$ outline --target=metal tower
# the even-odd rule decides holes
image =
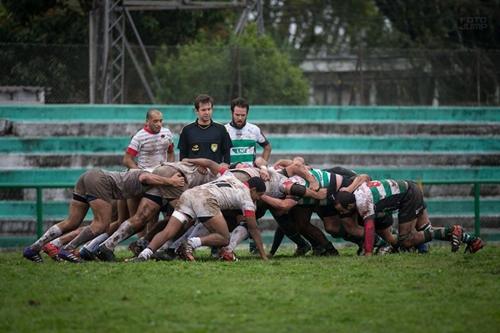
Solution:
[[[152,64],[130,13],[132,11],[181,10],[201,10],[233,8],[238,9],[244,9],[237,24],[235,32],[239,34],[243,31],[249,15],[251,11],[256,10],[259,33],[263,33],[264,29],[261,0],[201,1],[179,0],[164,1],[128,0],[94,0],[93,8],[89,14],[89,75],[90,79],[89,88],[90,103],[119,104],[124,102],[125,57],[127,52],[134,65],[138,75],[151,103],[156,103],[150,81],[152,81],[159,89],[159,81],[152,70]],[[131,28],[146,67],[147,72],[132,48],[125,34],[127,26]],[[152,80],[147,81],[147,74]]]

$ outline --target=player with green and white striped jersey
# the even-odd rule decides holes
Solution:
[[[264,148],[263,149],[262,157],[267,163],[271,152],[271,146],[267,139],[258,126],[247,122],[247,120],[249,109],[249,104],[242,98],[236,98],[231,103],[232,121],[225,125],[233,144],[230,153],[230,160],[232,165],[236,165],[238,163],[243,163],[253,165],[256,157],[257,144]]]
[[[336,209],[346,214],[353,213],[355,209],[363,220],[364,226],[364,245],[365,255],[372,255],[375,231],[394,247],[409,249],[434,239],[451,241],[452,251],[457,251],[462,241],[469,245],[479,240],[463,232],[463,228],[459,225],[441,228],[433,228],[430,222],[421,190],[414,182],[401,180],[385,179],[381,180],[374,180],[363,184],[352,193],[339,192],[335,200]],[[398,236],[397,241],[389,231],[391,225],[377,225],[377,219],[398,210]]]
[[[337,253],[332,244],[326,238],[322,231],[310,222],[313,212],[317,213],[324,225],[326,231],[335,237],[340,237],[360,245],[363,240],[354,234],[361,234],[364,230],[360,227],[355,225],[343,226],[344,221],[339,218],[339,214],[333,206],[331,199],[319,200],[311,200],[308,198],[303,198],[298,205],[293,208],[290,213],[293,217],[294,221],[299,227],[303,231],[316,239],[318,245],[315,248],[315,252],[319,255],[325,255],[322,253]],[[321,188],[328,188],[329,197],[334,197],[341,188],[352,191],[363,182],[370,178],[366,175],[357,175],[354,171],[339,167],[325,169],[327,170],[314,169],[310,169],[309,172],[314,178]],[[302,179],[301,183],[308,187],[309,182]],[[353,235],[346,233],[347,229],[353,231]]]
[[[319,188],[328,188],[330,185],[330,181],[332,174],[326,170],[316,169],[310,169],[309,171],[312,176],[316,179],[319,185]],[[326,205],[328,199],[324,199],[318,202],[316,199],[305,197],[299,200],[298,205],[316,205],[314,204]],[[306,187],[309,188],[310,182],[301,177],[297,176],[291,176],[290,180]]]

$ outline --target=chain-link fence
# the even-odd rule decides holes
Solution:
[[[363,49],[343,54],[321,54],[301,60],[291,58],[291,63],[302,71],[308,97],[302,103],[324,105],[500,105],[500,50],[386,50]],[[39,87],[45,91],[45,103],[90,103],[89,64],[89,47],[83,45],[0,44],[0,87]],[[147,51],[154,65],[154,72],[160,83],[154,90],[155,102],[189,104],[197,93],[209,93],[217,87],[216,103],[227,103],[234,95],[245,94],[249,87],[257,85],[259,89],[276,89],[276,87],[259,81],[259,76],[251,71],[273,70],[245,63],[244,50],[226,50],[207,48],[206,66],[210,65],[208,54],[219,60],[218,69],[213,71],[201,68],[209,79],[204,91],[192,91],[188,98],[181,90],[187,88],[182,80],[193,81],[185,72],[200,67],[199,63],[188,66],[181,72],[172,71],[179,56],[178,47],[164,48],[147,46]],[[125,54],[123,89],[124,103],[152,103],[130,56]],[[102,103],[101,78],[98,74],[96,80],[95,103]],[[146,79],[155,88],[154,77],[145,65],[141,64]],[[291,104],[280,101],[278,96],[268,104]],[[164,73],[169,70],[177,75],[173,78]],[[168,66],[163,66],[158,63],[168,58]],[[291,84],[285,80],[281,89],[286,89]],[[255,105],[258,97],[247,96]],[[199,86],[193,85],[193,89],[200,90]],[[140,54],[141,50],[135,49],[135,54]],[[224,59],[223,54],[231,55]]]

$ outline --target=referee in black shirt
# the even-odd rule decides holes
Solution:
[[[198,120],[185,126],[181,131],[178,144],[178,148],[180,151],[180,161],[184,158],[206,158],[214,161],[218,163],[223,163],[230,164],[230,149],[232,146],[232,142],[226,128],[221,124],[213,122],[212,118],[213,110],[213,98],[207,95],[200,95],[196,97],[194,105]]]

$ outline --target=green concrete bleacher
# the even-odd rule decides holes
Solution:
[[[395,107],[391,106],[377,107],[304,106],[251,106],[251,120],[257,122],[270,121],[293,122],[351,122],[355,121],[368,122],[386,121],[395,122],[500,122],[500,113],[498,108],[492,107]],[[166,122],[189,122],[194,120],[193,106],[187,105],[0,105],[0,119],[6,119],[18,121],[26,121],[49,122],[53,121],[84,122],[106,121],[111,122],[128,122],[144,119],[145,112],[151,107],[156,107],[163,111]],[[224,105],[215,105],[214,112],[214,119],[218,121],[230,121],[229,107]]]
[[[288,135],[284,136],[268,135],[268,139],[272,144],[273,152],[296,153],[304,153],[316,151],[325,153],[346,151],[351,152],[417,152],[442,153],[477,153],[500,152],[500,137],[487,138],[474,136],[470,137],[448,136],[431,136],[419,137],[397,136],[376,137],[366,136],[322,136]],[[0,142],[0,153],[13,154],[57,153],[62,154],[88,154],[106,152],[122,154],[130,141],[130,137],[49,137],[31,138],[1,137]]]
[[[482,180],[484,181],[500,179],[500,166],[496,167],[476,167],[466,168],[444,167],[416,168],[382,167],[360,167],[355,170],[359,173],[367,173],[374,179],[382,179],[387,178],[412,180],[421,182],[443,180]],[[83,168],[38,168],[36,169],[5,169],[0,171],[0,187],[4,188],[10,185],[31,186],[39,184],[46,184],[56,186],[68,186],[72,187],[76,182],[79,176],[84,173],[87,169]]]
[[[3,201],[0,201],[0,220],[8,220],[12,221],[19,220],[34,220],[36,216],[36,201],[18,200],[7,200]],[[43,210],[44,220],[61,220],[67,217],[69,204],[69,201],[48,201],[43,203]],[[86,220],[90,220],[93,216],[90,209],[86,216]]]
[[[261,125],[273,147],[272,159],[302,155],[315,166],[324,167],[340,165],[351,167],[359,173],[367,173],[375,179],[389,178],[413,180],[423,182],[431,218],[442,217],[467,219],[470,227],[474,213],[472,185],[429,185],[425,182],[442,181],[484,181],[481,190],[481,222],[486,217],[496,229],[500,215],[500,186],[494,182],[500,180],[500,107],[346,107],[316,106],[251,106],[249,121]],[[146,111],[153,105],[0,105],[0,120],[5,119],[13,124],[0,139],[0,193],[10,186],[17,187],[18,194],[14,199],[0,201],[0,221],[33,221],[36,215],[33,192],[18,190],[24,186],[45,186],[49,188],[61,187],[66,190],[43,190],[47,197],[54,198],[44,200],[44,220],[49,221],[58,220],[66,216],[70,190],[81,174],[93,166],[113,170],[124,170],[120,165],[124,150],[133,134],[143,125]],[[196,119],[192,105],[156,105],[164,114],[165,122],[177,136],[183,125]],[[228,105],[215,105],[214,120],[224,123],[231,119]],[[488,180],[496,184],[488,186]]]

